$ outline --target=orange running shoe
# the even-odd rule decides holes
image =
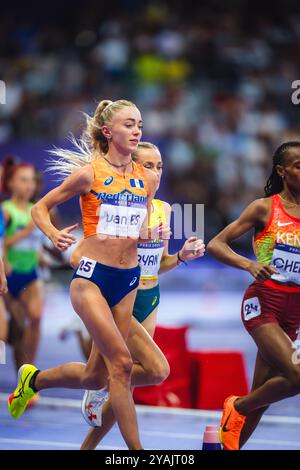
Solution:
[[[246,416],[242,415],[236,411],[234,407],[234,403],[238,396],[231,395],[225,399],[223,407],[223,413],[220,427],[219,432],[220,440],[223,446],[223,450],[239,450],[239,446],[240,436],[242,429],[246,419]]]

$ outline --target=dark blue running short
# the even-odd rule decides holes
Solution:
[[[138,266],[128,269],[109,267],[111,266],[104,265],[86,257],[82,257],[78,267],[74,272],[72,279],[80,278],[84,278],[97,285],[110,307],[112,307],[119,303],[125,296],[133,290],[138,287],[140,276],[140,267]]]
[[[9,294],[10,293],[14,298],[18,298],[19,296],[26,288],[30,283],[38,279],[37,269],[35,269],[27,273],[22,273],[14,271],[13,270],[11,274],[7,275],[7,280]]]

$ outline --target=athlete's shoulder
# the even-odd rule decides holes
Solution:
[[[167,213],[171,212],[171,208],[170,204],[165,201],[159,200],[161,199],[153,198],[152,201],[153,206],[156,211],[162,211],[166,213]]]
[[[80,194],[82,195],[87,193],[93,186],[95,179],[95,173],[93,169],[91,164],[89,163],[71,173],[63,182],[58,188],[54,188],[58,191],[70,191],[75,194]]]
[[[157,199],[156,200],[156,207],[157,213],[160,213],[162,220],[167,221],[169,224],[171,217],[171,207],[169,203],[168,202]]]
[[[270,212],[272,204],[272,197],[267,197],[263,198],[259,198],[251,202],[246,208],[244,212],[244,214],[245,214],[252,218],[256,219],[260,219],[266,217]]]
[[[272,204],[272,196],[267,197],[259,198],[253,201],[249,206],[249,208],[252,204],[252,207],[256,209],[258,211],[263,213],[269,210]]]
[[[78,179],[83,183],[88,183],[86,184],[93,182],[95,176],[94,172],[94,168],[92,164],[93,163],[88,163],[79,169],[75,171],[74,172],[71,176],[72,176],[77,179]]]
[[[166,213],[170,213],[171,211],[171,206],[168,202],[160,200],[159,201],[162,205],[165,212]]]

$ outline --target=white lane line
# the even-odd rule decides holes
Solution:
[[[161,437],[165,439],[176,439],[195,440],[202,444],[202,438],[200,434],[181,433],[153,431],[140,429],[140,433],[145,436],[157,437]],[[300,441],[285,441],[268,439],[264,439],[252,438],[249,442],[252,444],[270,444],[279,446],[280,445],[298,447],[300,448]],[[79,448],[81,444],[79,444],[64,442],[63,443],[59,442],[58,445],[60,447],[64,447],[69,446]],[[36,441],[35,440],[29,441],[22,441],[23,442],[27,442],[29,445],[41,442],[42,443],[47,445],[48,441]],[[0,438],[0,442],[8,442],[12,441],[21,442],[20,440]],[[56,441],[49,441],[50,443],[53,442],[53,446]],[[114,448],[109,446],[106,448]]]
[[[28,445],[39,446],[45,446],[63,448],[75,448],[79,450],[81,446],[81,443],[65,442],[48,441],[34,440],[20,439],[4,438],[0,438],[0,443]],[[101,449],[112,450],[125,450],[128,448],[124,447],[119,447],[113,446],[101,445]]]
[[[204,410],[185,409],[179,408],[153,407],[141,405],[137,405],[137,409],[139,413],[150,414],[166,414],[190,417],[196,417],[216,419],[219,421],[222,415],[222,411]],[[260,421],[264,423],[285,424],[293,424],[300,425],[300,417],[291,416],[271,415],[264,415]]]
[[[255,438],[251,439],[251,437],[248,442],[250,443],[248,444],[268,444],[276,446],[280,448],[280,446],[291,447],[295,447],[299,449],[300,449],[300,441],[285,441],[269,439],[261,439]]]
[[[262,417],[261,422],[263,423],[282,424],[289,424],[300,425],[300,417],[287,416],[273,415],[266,415]]]
[[[4,438],[0,438],[0,443],[6,444],[23,445],[41,447],[50,447],[67,449],[68,448],[80,449],[81,443],[48,441],[21,439]],[[292,441],[269,440],[267,439],[251,439],[248,444],[267,444],[277,446],[279,449],[283,447],[296,447],[298,450],[300,447],[300,442]],[[126,447],[119,447],[115,446],[101,445],[100,449],[105,450],[126,450]],[[168,434],[143,432],[142,430],[141,434],[155,435],[157,436],[172,437]],[[198,436],[194,436],[198,439],[200,445],[202,443],[202,439]]]
[[[202,436],[195,434],[179,433],[161,432],[156,431],[140,430],[142,435],[167,438],[173,439],[171,438],[191,440],[196,440],[200,443],[204,442],[203,441]],[[265,439],[251,438],[248,443],[255,444],[267,444],[279,446],[282,445],[286,447],[289,446],[296,447],[300,449],[300,441],[285,441],[269,439]]]
[[[206,418],[220,420],[221,416],[221,411],[199,410],[178,408],[156,407],[140,405],[136,406],[138,414],[165,414],[177,416],[196,417]],[[38,405],[49,407],[75,409],[81,409],[81,401],[77,399],[73,399],[52,397],[46,397],[40,396]],[[300,425],[300,417],[291,416],[269,415],[264,415],[261,420],[262,423],[285,424],[291,424]],[[0,393],[0,401],[7,401],[9,395],[7,394]]]
[[[154,431],[144,430],[140,429],[140,433],[143,435],[148,436],[160,437],[174,439],[182,439],[193,440],[197,440],[202,443],[202,438],[201,436],[196,434],[180,433],[173,433],[168,431],[164,432]]]

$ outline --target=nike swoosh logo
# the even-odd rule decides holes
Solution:
[[[222,432],[227,432],[229,431],[226,427],[227,424],[231,415],[231,412],[233,411],[231,411],[228,416],[225,422],[223,427],[222,428]]]
[[[284,223],[278,222],[278,226],[281,227],[289,225],[290,225],[294,222],[290,222]]]

